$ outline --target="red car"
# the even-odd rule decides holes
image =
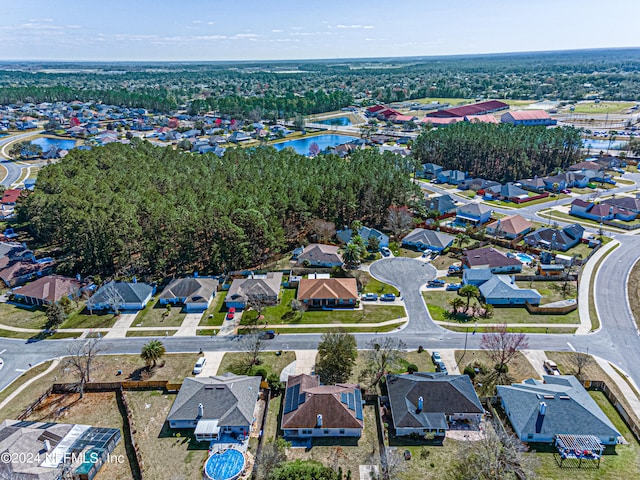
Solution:
[[[230,307],[226,316],[226,320],[231,320],[234,318],[236,309],[233,307]]]

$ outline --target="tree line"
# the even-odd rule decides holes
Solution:
[[[509,124],[493,124],[460,122],[451,126],[421,133],[412,145],[413,155],[422,163],[435,163],[446,169],[457,169],[475,176],[502,182],[515,181],[536,175],[541,176],[549,174],[559,169],[564,169],[579,160],[582,143],[579,131],[572,127],[555,128],[514,126]]]
[[[341,227],[357,219],[370,226],[384,226],[389,206],[406,204],[417,197],[417,188],[410,180],[411,164],[398,156],[369,149],[356,152],[346,161],[330,154],[308,159],[287,148],[279,153],[271,147],[228,149],[222,159],[211,154],[201,155],[185,153],[133,140],[132,145],[112,144],[87,151],[72,150],[63,160],[40,170],[36,190],[18,205],[18,219],[26,222],[36,242],[59,249],[60,270],[69,273],[112,275],[136,275],[153,278],[194,272],[217,273],[259,265],[279,252],[298,245],[305,238],[322,219]]]

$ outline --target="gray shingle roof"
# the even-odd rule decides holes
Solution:
[[[180,278],[172,280],[158,298],[165,299],[186,298],[188,302],[197,302],[208,301],[217,289],[218,281],[211,278],[197,278],[192,277],[188,278]]]
[[[500,299],[538,298],[539,301],[542,297],[536,289],[520,289],[516,284],[512,284],[509,276],[505,275],[494,275],[478,287],[481,294],[487,300],[499,298]]]
[[[138,303],[142,302],[152,293],[153,289],[151,286],[143,283],[133,283],[117,282],[111,281],[101,287],[87,302],[87,304],[96,304],[108,302],[110,301],[108,290],[113,287],[122,299],[122,303]]]
[[[544,383],[531,379],[519,384],[514,384],[510,386],[497,386],[498,394],[502,399],[510,415],[510,419],[516,431],[523,437],[528,433],[552,435],[557,434],[588,435],[595,435],[599,437],[618,437],[620,434],[609,419],[574,376],[543,376]],[[539,407],[541,402],[546,403],[546,412],[542,419],[539,418]]]
[[[459,214],[471,215],[477,217],[478,217],[492,210],[491,208],[485,205],[478,203],[470,203],[465,205],[458,207],[456,211],[458,215]]]
[[[395,428],[446,428],[443,415],[451,415],[455,413],[482,414],[484,410],[470,380],[467,375],[446,375],[438,373],[418,373],[403,375],[386,375],[386,383]],[[420,413],[416,413],[419,397],[423,397],[423,408]]]
[[[249,297],[262,298],[267,299],[277,297],[279,293],[283,275],[282,272],[268,272],[265,278],[257,278],[235,279],[232,283],[227,295],[226,300],[236,301],[240,300],[247,301]]]
[[[185,420],[199,420],[199,404],[202,403],[204,412],[202,419],[209,420],[217,419],[219,426],[239,426],[251,424],[260,386],[261,378],[256,376],[235,375],[231,373],[226,373],[220,376],[212,377],[186,377],[167,417],[168,421]]]
[[[445,233],[420,228],[416,228],[409,233],[402,241],[402,243],[419,243],[436,247],[443,249],[450,245],[453,241],[454,237]]]

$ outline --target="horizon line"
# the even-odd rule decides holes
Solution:
[[[108,60],[100,59],[96,60],[62,59],[0,59],[0,64],[7,63],[65,63],[108,64],[137,63],[146,64],[150,63],[173,64],[216,63],[264,63],[287,62],[321,62],[346,61],[418,60],[452,58],[463,58],[510,55],[529,54],[567,53],[578,52],[592,52],[618,50],[640,50],[640,45],[636,46],[612,47],[600,47],[573,49],[511,51],[453,54],[427,55],[364,57],[341,57],[329,58],[325,57],[311,58],[269,59],[237,59],[215,60],[135,60],[131,59],[125,60]]]

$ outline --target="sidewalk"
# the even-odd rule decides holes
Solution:
[[[121,313],[119,318],[114,325],[110,330],[105,336],[105,338],[122,338],[126,337],[126,333],[129,328],[134,321],[136,317],[138,312],[133,313]]]
[[[597,356],[593,355],[593,357],[601,368],[607,373],[620,389],[638,418],[640,418],[640,400],[635,392],[616,369],[607,361]],[[633,385],[633,380],[627,377],[627,378]]]
[[[566,323],[514,323],[505,325],[511,328],[522,328],[526,327],[539,328],[575,328],[579,327],[579,324],[573,323],[572,324]],[[476,327],[476,323],[469,322],[467,323],[453,322],[435,321],[436,324],[443,326],[468,327],[470,329],[475,329]],[[478,323],[477,328],[490,327],[501,327],[505,324],[497,323]]]
[[[602,257],[618,245],[619,241],[613,240],[602,247],[591,257],[584,267],[581,278],[578,295],[578,302],[580,325],[576,333],[580,335],[588,334],[591,330],[592,326],[590,317],[589,306],[589,301],[591,284],[595,281],[594,275],[594,270],[595,266]],[[596,314],[597,312],[597,304],[596,306]]]
[[[544,368],[544,362],[548,360],[548,358],[544,350],[522,350],[522,353],[539,375],[539,379],[542,379],[543,375],[548,375]]]
[[[8,404],[19,394],[30,385],[42,377],[48,374],[54,370],[58,365],[60,363],[60,359],[54,359],[52,363],[48,369],[34,377],[24,383],[8,396],[5,400],[0,403],[0,410]]]

